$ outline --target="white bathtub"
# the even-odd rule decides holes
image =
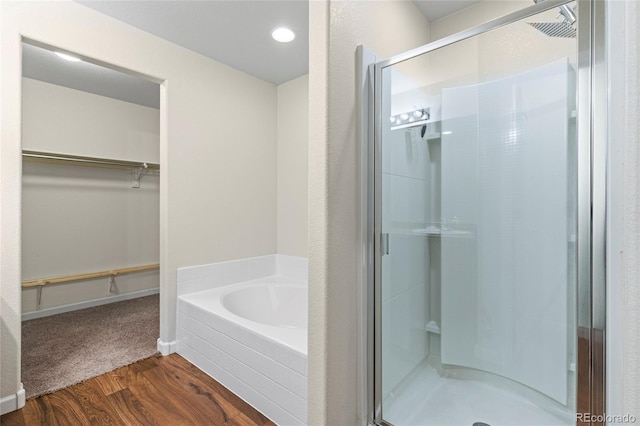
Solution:
[[[180,295],[178,301],[178,341],[177,352],[249,403],[279,425],[306,425],[307,413],[307,283],[299,276],[285,276],[275,255],[275,274],[252,280],[217,286],[213,283],[211,289]]]
[[[276,334],[283,330],[289,330],[295,333],[291,336],[283,336],[283,343],[299,347],[299,343],[305,343],[299,349],[306,347],[306,332],[299,336],[297,331],[307,331],[307,307],[308,293],[306,285],[281,283],[276,280],[259,280],[261,282],[227,286],[218,299],[224,309],[240,319],[249,321],[248,328],[253,324],[275,327],[272,331]],[[305,342],[296,342],[300,337],[304,337]],[[289,344],[289,338],[294,340]]]
[[[180,298],[205,311],[210,312],[232,323],[237,324],[253,332],[307,356],[307,286],[281,277],[270,277],[252,281],[233,284],[193,294]]]

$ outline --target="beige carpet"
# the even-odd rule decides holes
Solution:
[[[22,322],[22,380],[28,399],[58,390],[148,357],[156,353],[156,341],[159,336],[159,294],[56,315]]]

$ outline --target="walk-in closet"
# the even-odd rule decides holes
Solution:
[[[23,43],[22,116],[22,239],[21,256],[22,278],[22,380],[28,398],[62,388],[155,354],[159,329],[159,197],[161,168],[159,158],[159,84],[97,65],[55,49]]]

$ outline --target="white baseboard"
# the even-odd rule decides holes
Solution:
[[[0,416],[10,412],[18,410],[24,407],[26,400],[26,396],[25,391],[23,388],[22,383],[20,383],[20,388],[18,392],[14,394],[4,397],[0,399]]]
[[[93,307],[146,296],[159,293],[159,288],[152,288],[124,294],[115,295],[97,299],[49,308],[37,311],[23,313],[21,317],[23,321],[39,318],[62,313]]]
[[[176,352],[176,347],[177,343],[175,340],[170,342],[165,342],[163,341],[159,338],[157,341],[157,350],[164,356],[166,356]]]

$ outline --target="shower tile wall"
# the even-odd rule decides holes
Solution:
[[[383,147],[383,204],[383,232],[389,232],[390,254],[383,257],[383,286],[382,290],[383,308],[383,336],[390,336],[391,341],[382,341],[384,365],[383,392],[387,396],[429,353],[428,337],[424,327],[429,319],[429,284],[430,278],[428,237],[414,233],[411,230],[427,227],[427,222],[431,220],[430,169],[431,158],[428,143],[419,137],[420,128],[390,131],[388,142]]]

